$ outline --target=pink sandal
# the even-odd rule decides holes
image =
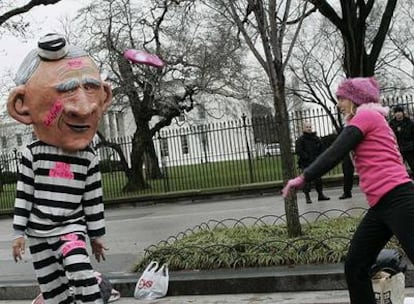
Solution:
[[[143,64],[159,68],[162,68],[165,64],[157,55],[148,53],[144,51],[140,51],[132,49],[127,49],[124,53],[123,55],[125,58],[133,63]]]

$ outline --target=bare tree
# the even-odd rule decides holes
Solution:
[[[13,34],[22,35],[28,27],[29,23],[24,21],[24,14],[28,12],[33,8],[37,6],[44,5],[49,5],[56,4],[62,0],[30,0],[26,4],[19,6],[16,5],[15,1],[0,1],[0,37],[5,33],[9,33]],[[8,91],[9,87],[8,81],[3,76],[0,81],[1,83],[0,96],[6,96]],[[3,177],[0,180],[0,192],[3,192]],[[2,160],[0,166],[0,173],[3,173],[4,169],[3,166],[4,160]],[[0,117],[1,117],[7,114],[1,114]]]
[[[217,10],[223,12],[233,22],[241,36],[266,74],[269,86],[271,90],[275,112],[275,125],[280,139],[283,176],[283,180],[286,181],[293,177],[295,171],[294,160],[291,150],[292,144],[291,132],[289,125],[285,87],[285,71],[292,53],[295,42],[303,21],[307,13],[307,2],[287,0],[283,1],[269,0],[243,0],[237,1],[215,0],[206,2],[213,3]],[[297,196],[285,199],[285,204],[288,232],[290,236],[297,236],[302,233],[298,215]]]
[[[237,39],[225,28],[205,28],[205,18],[199,8],[194,5],[193,1],[148,1],[145,7],[136,7],[130,0],[105,0],[84,9],[78,20],[83,24],[83,32],[90,37],[88,41],[92,46],[90,50],[102,65],[110,70],[109,76],[114,85],[114,98],[118,104],[127,103],[131,110],[137,127],[132,140],[131,167],[127,172],[128,182],[123,190],[131,191],[149,187],[142,170],[144,161],[149,160],[145,168],[151,167],[151,178],[162,177],[159,167],[154,145],[152,140],[161,129],[171,124],[174,119],[192,110],[199,103],[201,94],[209,94],[240,98],[243,85],[237,82],[242,68],[240,46]],[[134,65],[121,56],[126,48],[143,49],[159,55],[167,64],[161,71],[150,67]]]
[[[391,23],[397,0],[387,0],[384,7],[381,1],[369,0],[362,1],[358,0],[340,0],[339,14],[334,6],[330,5],[330,1],[324,0],[309,0],[318,10],[324,16],[338,29],[342,37],[344,50],[343,61],[343,68],[347,77],[366,76],[370,76],[374,75],[376,65],[384,44]],[[375,5],[384,9],[378,22],[368,21]]]
[[[32,1],[27,1],[27,3],[21,6],[16,6],[15,1],[1,1],[0,6],[0,24],[1,32],[8,31],[12,33],[24,33],[25,29],[28,27],[29,23],[24,21],[23,14],[29,12],[33,8],[37,6],[44,5],[52,5],[57,3],[62,0],[30,0]]]
[[[342,65],[342,44],[337,39],[337,30],[324,18],[314,19],[312,20],[313,27],[307,29],[306,33],[302,33],[298,40],[289,69],[293,76],[296,85],[288,87],[288,96],[292,95],[306,103],[316,105],[322,108],[328,115],[336,131],[339,132],[342,127],[342,119],[340,114],[336,111],[331,111],[336,105],[336,99],[333,91],[335,82],[339,76],[343,74]]]
[[[348,72],[342,68],[353,64],[344,63],[346,49],[340,37],[341,33],[338,29],[329,19],[314,15],[312,22],[313,26],[306,29],[308,34],[300,36],[290,68],[299,85],[288,90],[294,95],[299,96],[304,102],[316,104],[323,108],[330,117],[335,128],[338,132],[342,127],[342,117],[335,111],[330,111],[337,101],[332,90],[334,90],[337,79]],[[374,69],[376,76],[381,79],[383,93],[392,92],[404,92],[410,86],[406,84],[411,71],[407,68],[407,64],[403,64],[404,54],[403,49],[409,57],[410,52],[408,46],[412,40],[410,36],[409,17],[413,6],[410,1],[404,0],[396,12],[400,14],[393,19],[393,25],[389,34],[396,44],[397,48],[389,41],[385,40],[376,61]],[[374,40],[382,22],[378,22],[384,13],[383,5],[375,5],[371,10],[366,19],[366,36],[365,43],[370,51],[370,41]]]
[[[393,24],[388,34],[390,40],[393,48],[394,53],[397,59],[393,61],[388,60],[386,64],[403,75],[405,78],[410,80],[410,84],[414,78],[414,53],[413,49],[414,45],[414,30],[411,28],[414,21],[414,4],[409,0],[400,0],[397,8],[395,17],[393,21]],[[395,86],[401,85],[402,82],[400,78],[393,81]],[[405,85],[408,89],[412,89],[412,86]],[[395,72],[391,74],[395,76]]]

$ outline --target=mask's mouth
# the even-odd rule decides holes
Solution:
[[[91,127],[91,125],[83,123],[79,123],[69,122],[65,120],[62,116],[60,116],[58,122],[58,127],[61,131],[63,127],[67,128],[76,133],[80,133],[87,132]]]
[[[90,126],[86,124],[72,124],[65,122],[65,123],[72,131],[80,133],[88,131],[90,128]]]

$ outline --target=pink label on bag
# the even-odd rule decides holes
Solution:
[[[139,283],[138,284],[138,288],[140,289],[151,288],[153,284],[153,281],[151,280],[140,279]]]

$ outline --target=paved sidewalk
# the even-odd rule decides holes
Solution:
[[[216,295],[194,296],[175,296],[167,297],[155,300],[147,300],[143,301],[132,298],[123,298],[113,303],[122,304],[142,303],[153,304],[241,304],[239,303],[248,304],[276,304],[349,304],[348,296],[346,291],[320,291],[318,292],[298,292],[276,293],[239,294],[235,295]],[[30,304],[30,301],[15,301],[9,300],[7,301],[0,301],[0,304],[4,304],[8,303],[13,304]],[[406,297],[414,297],[414,288],[407,288],[405,293]],[[406,299],[406,303],[408,303],[408,299]],[[410,301],[410,304],[414,302]]]

